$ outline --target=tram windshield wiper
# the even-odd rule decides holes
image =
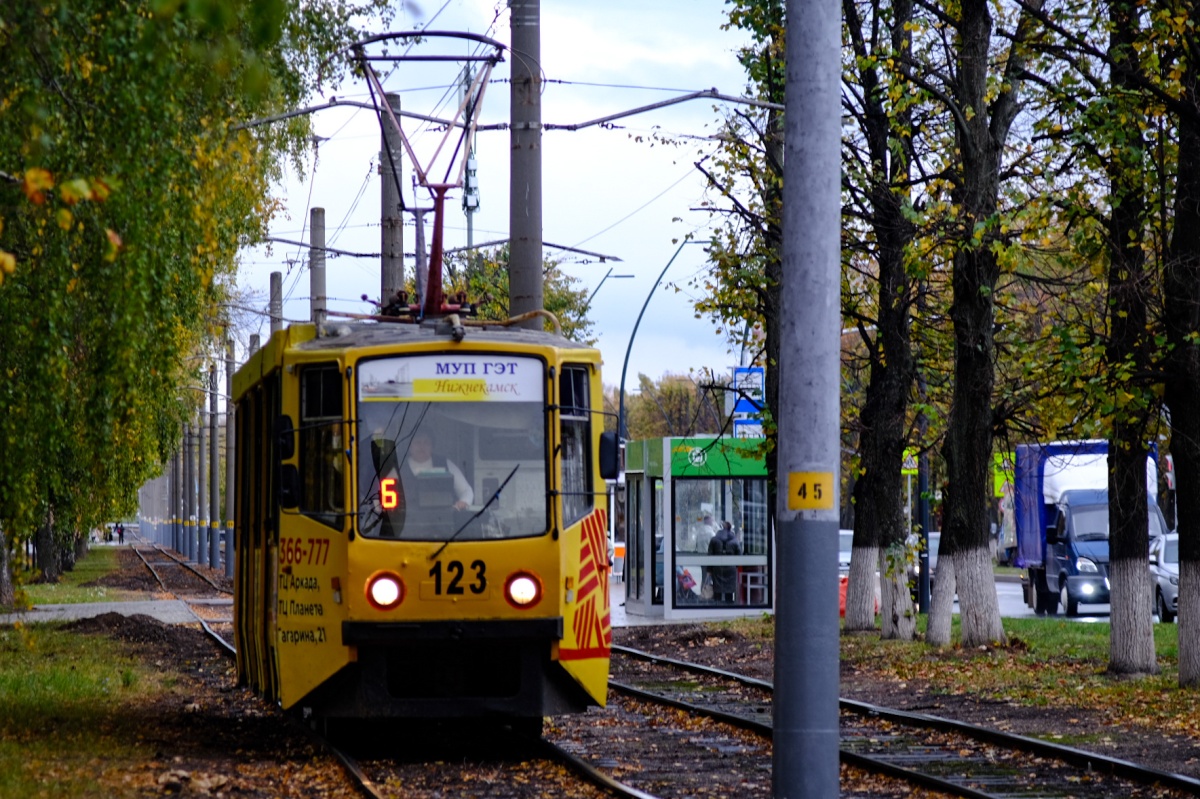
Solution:
[[[499,496],[520,467],[518,462],[513,469],[483,506],[477,511],[452,534],[429,558],[429,560],[435,560],[444,550],[450,543],[454,542],[458,535],[461,533],[485,512],[493,503],[498,501]]]

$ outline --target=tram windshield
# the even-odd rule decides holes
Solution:
[[[546,420],[543,362],[538,359],[504,354],[453,353],[393,357],[361,362],[358,367],[357,425],[358,453],[357,476],[359,533],[368,537],[442,541],[515,538],[541,535],[548,530]]]

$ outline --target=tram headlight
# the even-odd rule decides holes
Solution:
[[[534,574],[527,572],[517,572],[509,576],[505,586],[505,597],[509,604],[519,609],[529,608],[539,603],[543,595],[543,589],[541,581]]]
[[[405,594],[404,584],[400,577],[392,572],[380,571],[370,576],[366,582],[365,593],[369,604],[380,610],[390,610],[396,607],[403,601]]]

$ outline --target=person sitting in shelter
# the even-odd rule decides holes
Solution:
[[[737,567],[732,565],[716,565],[707,567],[711,576],[713,588],[713,597],[717,602],[734,603],[737,588]],[[709,543],[708,550],[709,555],[741,555],[741,547],[730,521],[722,521],[722,528]]]

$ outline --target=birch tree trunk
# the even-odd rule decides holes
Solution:
[[[858,631],[875,630],[876,609],[875,596],[876,572],[880,574],[880,581],[884,580],[883,573],[879,568],[881,550],[876,546],[854,546],[852,553],[847,590],[844,627],[847,632]],[[856,512],[856,520],[861,517]]]
[[[957,589],[957,572],[955,558],[942,554],[939,546],[937,579],[933,586],[930,604],[926,634],[926,643],[938,647],[945,647],[951,643],[951,626],[954,597]]]
[[[880,627],[881,637],[886,640],[914,640],[916,633],[916,614],[908,584],[906,562],[902,546],[880,551]]]

